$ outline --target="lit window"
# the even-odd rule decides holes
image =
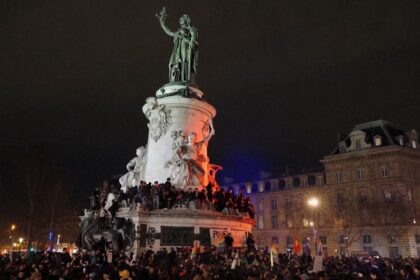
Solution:
[[[360,180],[364,179],[364,170],[362,169],[358,169],[357,172],[357,178]]]
[[[252,192],[252,185],[251,184],[247,184],[246,186],[246,190],[248,194]]]
[[[417,144],[415,140],[412,140],[412,148],[416,149],[417,148]]]
[[[398,137],[399,145],[404,146],[404,137],[401,135]]]
[[[382,144],[382,140],[381,136],[375,136],[374,138],[375,146],[381,146]]]
[[[277,216],[272,216],[271,219],[271,223],[272,229],[276,229],[277,227]]]
[[[361,149],[362,148],[361,141],[360,140],[356,140],[356,149]]]
[[[259,183],[258,187],[259,185],[259,192],[264,192],[264,183]]]
[[[336,182],[342,182],[342,172],[336,172]]]
[[[382,177],[387,177],[388,175],[388,171],[387,166],[381,166],[381,173]]]
[[[303,219],[303,225],[304,227],[308,227],[309,225],[310,224],[308,219]]]
[[[261,214],[258,218],[258,227],[259,229],[263,229],[264,228],[263,217]]]
[[[323,176],[318,176],[318,185],[322,186],[323,184],[324,186],[324,180]]]
[[[272,210],[276,210],[277,208],[277,200],[272,200],[271,202],[271,206]]]

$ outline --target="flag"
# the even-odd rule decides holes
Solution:
[[[321,240],[318,238],[317,241],[318,244],[316,252],[317,255],[323,255],[323,248]]]
[[[278,256],[278,253],[275,247],[274,246],[273,244],[271,247],[270,257],[271,267],[275,266],[274,265],[275,260]]]
[[[315,224],[313,227],[313,236],[314,240],[317,240],[318,238],[317,234],[318,234]]]
[[[190,255],[192,258],[196,256],[198,252],[199,248],[198,245],[198,241],[194,241],[194,245],[192,249],[191,255]]]
[[[294,250],[294,254],[298,255],[301,249],[301,247],[297,239],[295,237]]]

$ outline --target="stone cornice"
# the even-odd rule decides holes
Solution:
[[[334,155],[328,155],[319,161],[325,165],[325,164],[346,162],[350,161],[363,160],[397,154],[402,154],[411,158],[420,160],[420,151],[412,148],[394,145],[392,146],[383,147],[377,148],[377,147],[365,149],[363,150]]]
[[[175,217],[182,218],[182,217],[189,218],[207,218],[228,220],[253,224],[256,222],[248,217],[230,215],[226,215],[220,212],[212,211],[197,210],[179,209],[163,210],[153,211],[131,210],[127,207],[125,208],[121,208],[117,213],[117,217],[131,218],[136,215],[146,217],[171,217],[171,218]]]
[[[172,97],[168,97],[160,99],[159,100],[159,104],[163,104],[169,108],[175,108],[184,109],[193,108],[196,110],[200,111],[205,114],[209,114],[211,118],[214,118],[216,114],[216,110],[215,107],[210,104],[206,102],[191,98],[187,98],[178,96],[170,96]]]

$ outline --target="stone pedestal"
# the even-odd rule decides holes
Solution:
[[[209,134],[212,121],[216,114],[216,109],[208,103],[195,98],[189,98],[177,95],[160,98],[149,97],[142,109],[149,121],[149,134],[147,148],[147,159],[143,177],[146,182],[155,182],[153,181],[165,182],[167,178],[172,178],[177,171],[171,162],[178,157],[177,152],[180,142],[185,140],[191,133],[195,134],[195,141],[198,143],[204,140]],[[208,171],[207,142],[200,146],[199,154],[201,159],[200,164],[204,171],[204,173],[201,183],[193,186],[187,186],[197,188],[208,183]],[[180,187],[177,182],[172,182],[178,187]]]
[[[164,247],[193,247],[194,243],[205,247],[221,245],[224,239],[224,234],[230,233],[234,239],[234,247],[245,247],[246,235],[251,231],[255,221],[241,216],[228,216],[216,211],[195,210],[185,209],[178,209],[150,211],[130,210],[122,207],[116,216],[132,219],[137,229],[137,239],[131,251],[137,253],[141,252],[148,249],[152,246],[154,251]]]
[[[166,85],[159,89],[155,97],[148,97],[142,109],[148,121],[149,134],[146,152],[138,154],[133,170],[128,172],[127,178],[139,178],[147,182],[157,181],[162,184],[170,177],[172,185],[180,189],[190,188],[199,189],[205,186],[210,182],[217,187],[215,173],[222,167],[210,164],[210,160],[207,155],[207,146],[214,133],[213,120],[217,110],[203,99],[203,92],[189,85],[180,83]],[[131,210],[127,208],[120,208],[117,217],[131,220],[135,224],[137,239],[131,251],[138,253],[151,247],[155,250],[165,247],[176,247],[193,246],[198,243],[203,246],[217,246],[224,242],[224,236],[230,233],[234,239],[234,247],[245,247],[246,234],[250,232],[255,222],[247,217],[227,215],[213,210],[198,210],[192,206],[188,208],[173,208],[169,210],[163,209],[153,211]],[[135,182],[127,185],[127,187],[137,186]]]

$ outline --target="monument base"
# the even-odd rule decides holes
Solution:
[[[154,211],[130,210],[129,208],[121,208],[117,214],[118,217],[131,219],[135,225],[137,234],[133,247],[130,251],[134,253],[139,253],[149,249],[158,250],[162,248],[179,247],[193,247],[194,245],[210,247],[211,246],[221,247],[224,243],[224,238],[225,234],[230,233],[234,240],[234,247],[245,247],[246,235],[251,231],[255,221],[247,217],[232,215],[226,215],[222,213],[211,210],[200,210],[185,208],[175,208],[167,210],[163,209]]]

